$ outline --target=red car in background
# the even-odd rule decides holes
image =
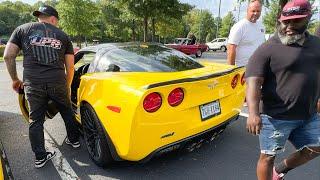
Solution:
[[[173,44],[164,44],[167,46],[171,48],[175,49],[184,53],[188,55],[194,55],[197,57],[201,57],[203,52],[207,51],[208,50],[208,46],[207,45],[198,43],[194,44],[191,43],[191,39],[187,38],[176,38]]]

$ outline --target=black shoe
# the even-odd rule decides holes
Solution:
[[[72,143],[72,141],[71,143],[67,137],[65,140],[65,143],[73,147],[74,148],[79,148],[80,146],[80,142],[79,141],[75,142]]]
[[[36,158],[35,162],[35,166],[36,168],[40,168],[44,166],[47,162],[48,161],[52,159],[54,156],[55,158],[56,152],[54,151],[47,151],[47,153],[46,157],[40,160],[37,160]]]

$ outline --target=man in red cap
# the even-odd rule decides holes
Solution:
[[[261,153],[257,166],[257,175],[259,180],[281,180],[287,172],[317,157],[320,153],[320,117],[317,111],[317,103],[320,96],[320,51],[318,50],[320,46],[320,39],[312,35],[307,32],[307,27],[311,17],[311,4],[306,0],[292,0],[286,4],[282,10],[279,21],[278,30],[273,37],[259,47],[250,58],[246,71],[247,93],[247,99],[249,114],[247,121],[247,131],[255,135],[259,135]],[[297,150],[278,164],[274,166],[274,160],[277,154],[284,151],[285,144],[288,139]],[[261,107],[258,106],[261,100]]]

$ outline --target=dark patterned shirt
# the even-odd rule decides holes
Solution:
[[[65,54],[73,54],[73,49],[72,44],[68,36],[61,30],[51,24],[45,23],[35,22],[37,23],[28,23],[20,26],[15,29],[10,38],[9,42],[16,44],[23,52],[23,65],[24,69],[23,74],[23,79],[24,83],[40,84],[49,82],[66,83],[65,62]]]

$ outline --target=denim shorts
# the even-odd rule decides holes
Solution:
[[[267,115],[261,114],[262,124],[262,128],[259,137],[261,153],[263,154],[274,155],[278,154],[284,151],[285,144],[287,140],[291,142],[294,147],[299,151],[306,147],[320,147],[320,116],[317,114],[312,115],[310,119],[306,120],[284,120],[274,119]]]

